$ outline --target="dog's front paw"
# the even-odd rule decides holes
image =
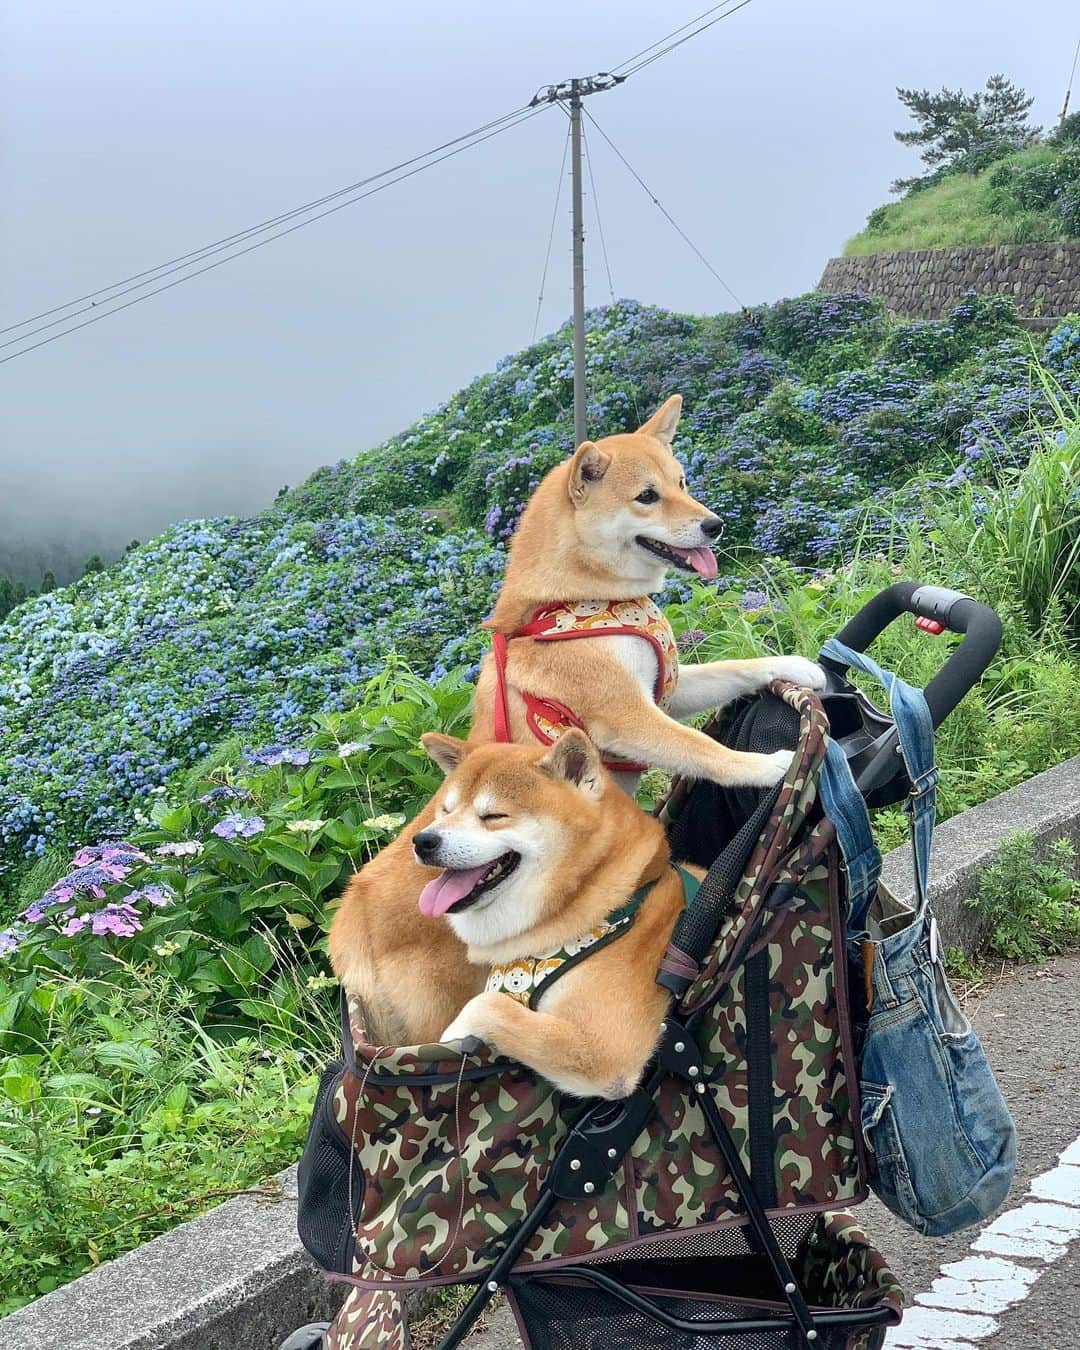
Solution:
[[[826,686],[826,677],[824,671],[815,663],[800,656],[789,656],[779,658],[771,665],[771,678],[787,681],[814,691],[822,691]]]
[[[484,1041],[489,1040],[489,1030],[490,1018],[486,1016],[486,1004],[485,993],[471,998],[439,1037],[440,1044],[474,1039]]]
[[[749,754],[744,757],[754,762],[747,775],[739,780],[743,785],[763,788],[774,786],[782,781],[794,757],[794,750],[779,750],[769,754]]]

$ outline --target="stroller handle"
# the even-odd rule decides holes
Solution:
[[[856,650],[863,651],[897,618],[908,613],[938,622],[953,632],[964,634],[964,639],[925,688],[924,693],[935,729],[945,720],[969,690],[977,684],[1000,646],[1003,627],[997,614],[987,606],[958,591],[914,582],[898,582],[872,597],[838,634],[839,641]],[[837,662],[826,659],[823,663],[842,673],[843,667]]]

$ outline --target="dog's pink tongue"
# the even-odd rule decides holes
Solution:
[[[445,870],[431,882],[427,883],[420,894],[418,902],[420,910],[425,916],[436,917],[443,915],[456,903],[468,895],[489,868],[491,863],[478,867],[456,870]]]
[[[711,549],[704,546],[691,549],[677,549],[672,550],[688,561],[697,573],[705,580],[710,580],[716,577],[718,572],[718,565],[714,554]]]

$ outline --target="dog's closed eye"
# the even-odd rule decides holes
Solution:
[[[508,813],[489,812],[480,815],[479,819],[483,822],[486,822],[509,819]]]

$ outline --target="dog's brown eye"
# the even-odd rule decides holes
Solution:
[[[659,500],[659,493],[652,487],[647,488],[637,495],[636,501],[642,504],[653,504]]]
[[[507,819],[508,815],[505,813],[496,813],[492,812],[481,815],[479,819],[483,822],[487,822]]]

